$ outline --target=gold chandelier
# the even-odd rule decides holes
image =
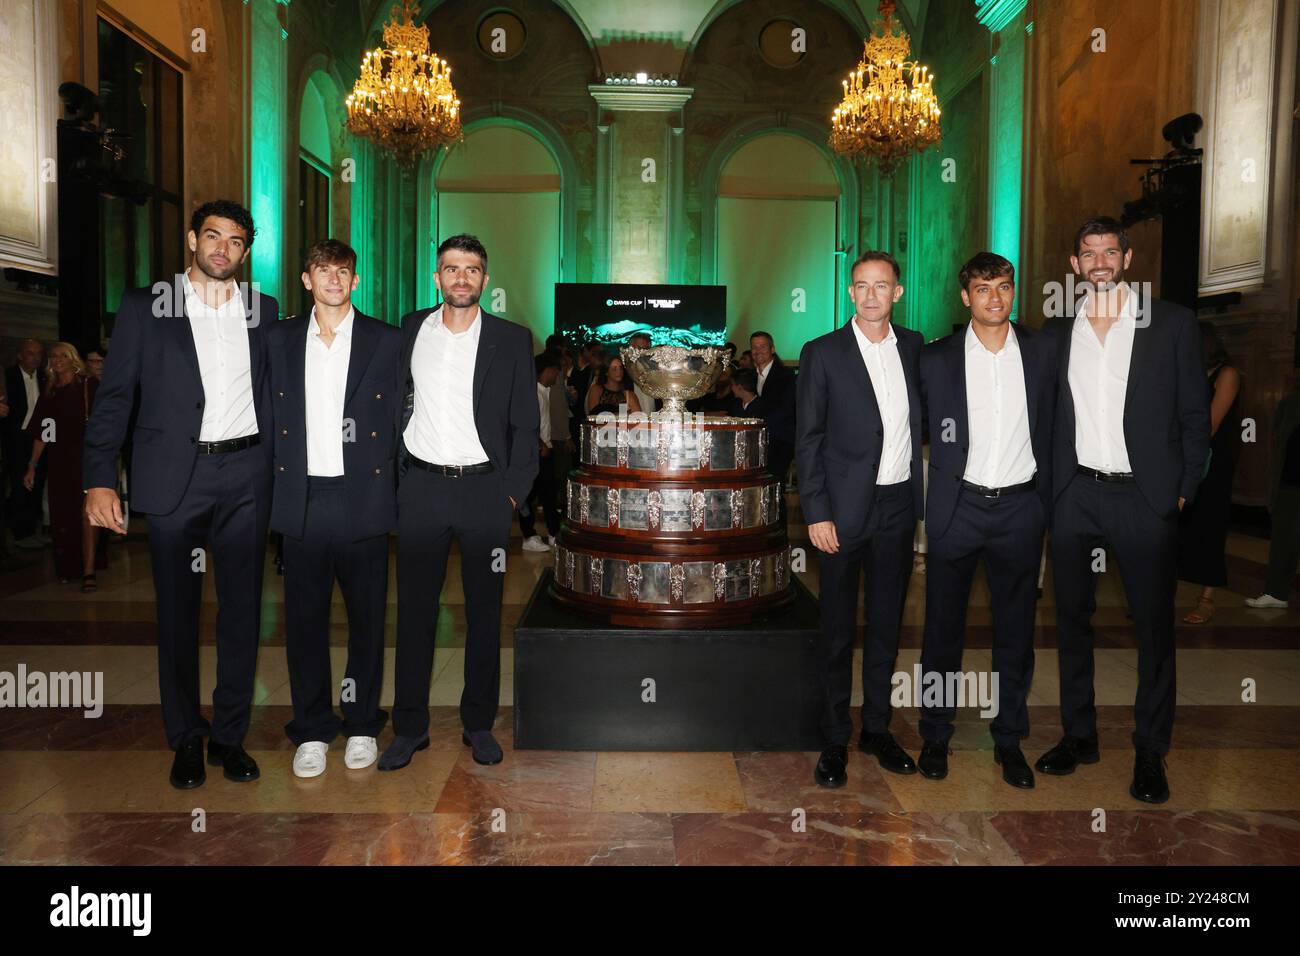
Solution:
[[[450,64],[429,50],[429,31],[426,25],[415,23],[418,12],[413,0],[405,0],[401,10],[405,21],[397,23],[399,7],[395,4],[383,32],[383,47],[365,53],[358,79],[346,100],[349,131],[374,143],[404,166],[414,166],[424,153],[461,137],[460,102],[452,85]]]
[[[910,48],[909,37],[893,19],[895,0],[881,0],[879,7],[882,18],[873,24],[875,33],[865,41],[862,60],[843,82],[844,98],[833,114],[828,144],[836,153],[852,157],[861,156],[876,160],[882,173],[889,175],[901,160],[940,141],[940,110],[932,88],[932,77],[926,67],[908,59]]]

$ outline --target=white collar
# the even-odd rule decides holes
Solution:
[[[882,346],[897,342],[897,338],[893,326],[892,322],[887,323],[887,333],[884,339],[880,343],[873,342],[868,338],[858,325],[855,317],[849,320],[858,343],[859,349]]]
[[[351,307],[344,318],[334,330],[334,336],[350,339],[352,331],[355,309]],[[313,304],[309,320],[309,334],[320,336],[320,326],[316,317],[316,309]]]
[[[1124,290],[1124,302],[1114,325],[1130,328],[1135,325],[1135,311],[1136,294],[1129,282],[1120,283]],[[1087,321],[1087,307],[1090,302],[1091,294],[1084,297],[1077,310],[1075,328],[1080,327],[1080,322]]]
[[[431,328],[435,330],[442,329],[449,335],[457,339],[468,336],[475,340],[479,337],[482,325],[482,312],[481,307],[477,308],[475,316],[470,325],[464,332],[454,333],[443,324],[443,306],[439,307],[427,317],[432,323]]]
[[[187,268],[182,276],[187,299],[193,297],[203,308],[218,312],[228,310],[234,312],[237,308],[241,315],[244,311],[239,283],[237,282],[232,283],[232,293],[229,299],[220,306],[212,307],[208,305],[191,282],[189,276],[190,268]]]
[[[978,337],[974,330],[974,320],[968,322],[964,345],[966,354],[978,351],[982,351],[989,355],[996,356],[1018,352],[1018,344],[1013,322],[1008,321],[1008,334],[1002,349],[998,352],[991,352]]]

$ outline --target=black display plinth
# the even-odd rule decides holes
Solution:
[[[615,627],[595,622],[554,602],[548,592],[552,571],[544,572],[515,630],[514,685],[514,745],[516,749],[670,751],[820,750],[824,745],[819,723],[823,702],[817,658],[818,610],[816,599],[796,579],[794,603],[766,620],[728,628],[675,630]]]

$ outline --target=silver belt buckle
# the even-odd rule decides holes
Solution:
[[[459,465],[450,466],[456,469],[455,474],[451,476],[458,478],[463,477],[463,465],[457,464]]]

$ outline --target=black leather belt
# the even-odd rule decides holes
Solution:
[[[442,465],[427,462],[413,455],[409,455],[410,464],[429,472],[455,478],[464,476],[488,473],[494,471],[494,466],[490,461],[468,465]]]
[[[255,434],[233,439],[210,442],[197,441],[197,449],[199,454],[214,454],[238,451],[260,444],[260,434]]]
[[[962,485],[963,489],[985,497],[994,498],[1030,491],[1036,487],[1036,477],[1019,484],[997,488],[991,488],[963,480]]]
[[[1079,465],[1077,467],[1077,473],[1093,479],[1097,481],[1117,483],[1130,483],[1135,481],[1134,473],[1109,473]]]

